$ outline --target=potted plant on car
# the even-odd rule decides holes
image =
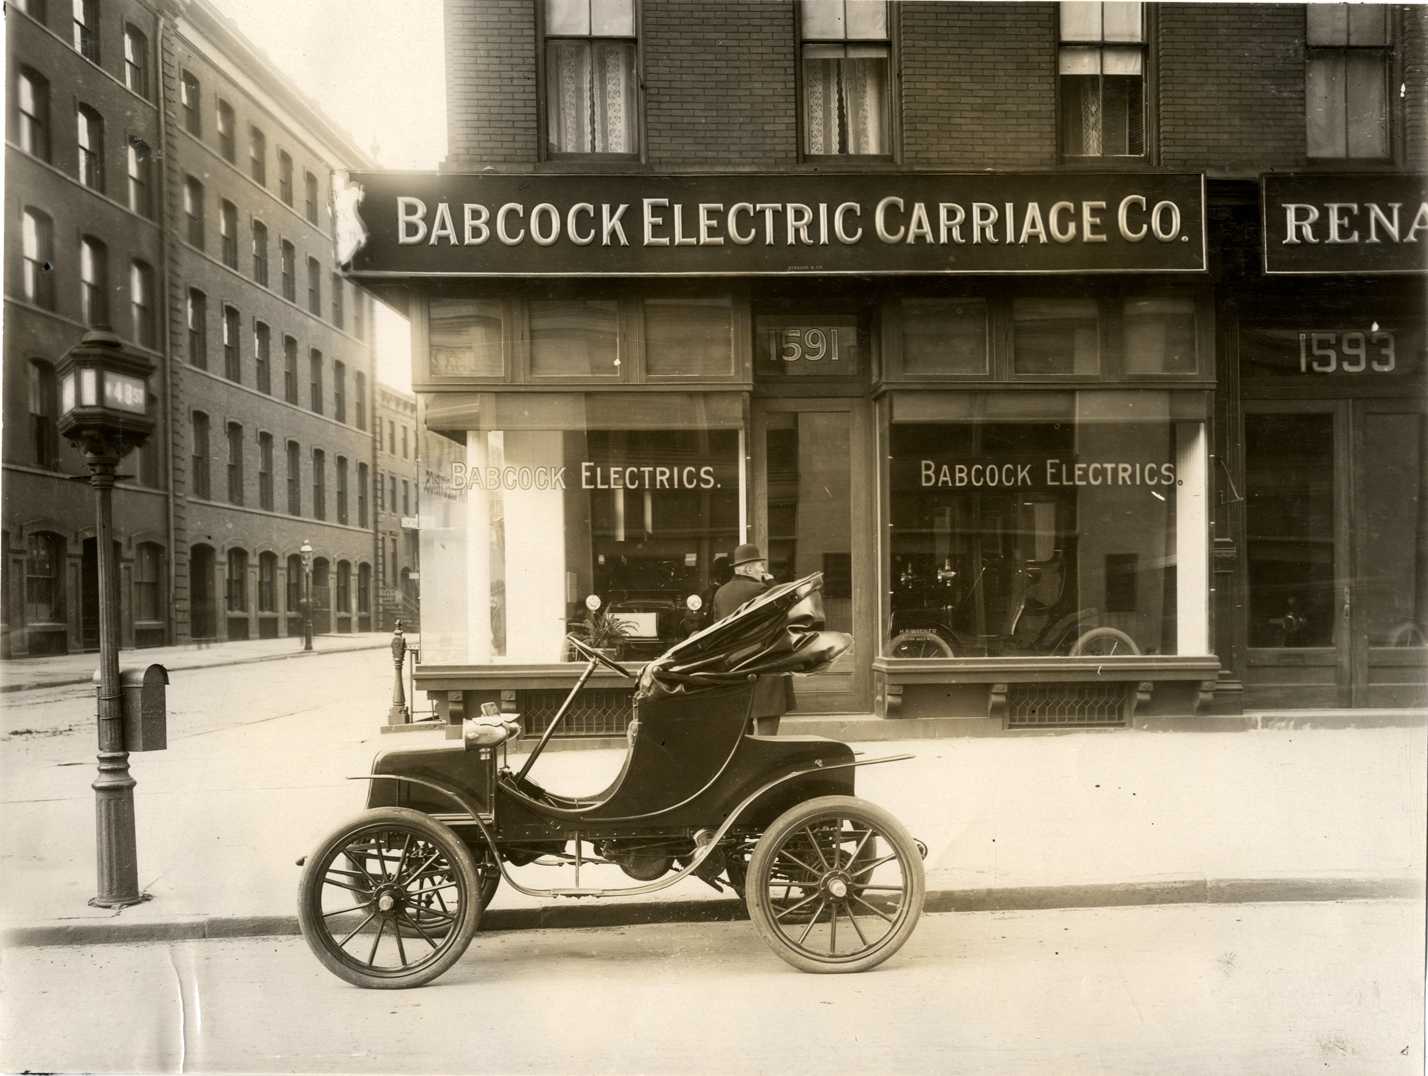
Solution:
[[[567,618],[569,635],[615,660],[621,641],[634,633],[635,627],[633,622],[616,617],[608,610],[601,607],[602,603],[598,595],[590,595],[585,602],[587,613],[582,617]]]

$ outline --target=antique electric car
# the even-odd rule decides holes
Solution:
[[[771,589],[653,660],[640,671],[624,767],[609,788],[595,796],[571,797],[544,789],[529,776],[533,763],[598,665],[631,675],[598,651],[571,639],[588,663],[568,698],[517,772],[506,766],[506,744],[521,733],[517,719],[496,712],[464,721],[462,742],[383,751],[373,762],[366,811],[336,828],[304,861],[298,895],[301,930],[317,958],[337,976],[360,987],[401,988],[428,983],[461,959],[502,879],[520,893],[541,898],[638,896],[665,888],[691,876],[744,898],[757,933],[789,964],[808,972],[855,972],[875,967],[898,950],[915,929],[925,897],[923,848],[889,812],[854,796],[855,767],[912,757],[856,758],[847,744],[819,737],[755,735],[752,711],[762,678],[822,669],[852,644],[849,636],[823,630],[820,574]],[[581,886],[581,873],[612,863],[640,885]],[[532,888],[524,866],[560,868],[563,885]]]

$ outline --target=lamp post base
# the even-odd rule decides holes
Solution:
[[[137,880],[137,857],[133,789],[136,783],[129,773],[128,751],[101,751],[98,756],[99,777],[91,784],[95,792],[96,818],[97,866],[99,894],[87,903],[96,907],[125,907],[150,899],[150,895],[139,892]]]

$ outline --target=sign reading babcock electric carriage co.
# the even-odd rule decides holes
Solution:
[[[1428,175],[1383,174],[1271,175],[1263,176],[1264,256],[1265,271],[1270,274],[1375,274],[1428,272]]]
[[[544,175],[360,172],[350,174],[345,206],[354,206],[365,234],[349,262],[353,274],[404,276],[764,275],[772,274],[1201,272],[1207,268],[1203,181],[1200,174],[849,174]]]

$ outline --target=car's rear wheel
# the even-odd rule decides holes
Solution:
[[[834,796],[807,801],[782,814],[762,835],[749,862],[746,897],[753,924],[762,938],[784,960],[803,971],[818,973],[856,972],[873,968],[894,954],[909,938],[920,916],[925,896],[925,877],[920,849],[897,819],[880,807],[858,798]]]
[[[476,929],[481,909],[481,873],[470,850],[449,827],[417,811],[393,807],[368,811],[334,830],[306,860],[299,886],[298,915],[304,937],[317,958],[338,977],[360,987],[386,989],[420,986],[443,974],[464,954]]]

